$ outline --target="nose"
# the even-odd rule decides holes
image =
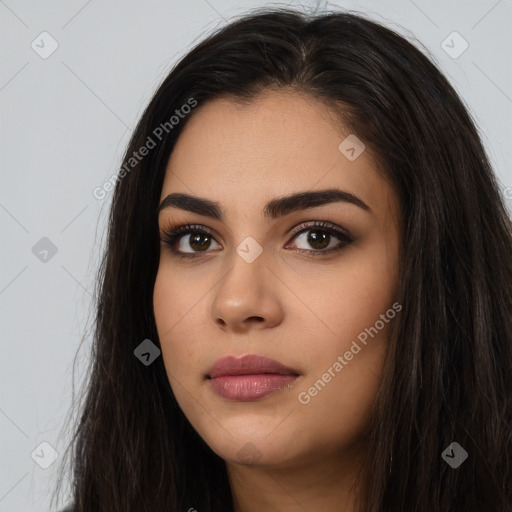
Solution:
[[[269,266],[265,253],[261,253],[254,261],[246,260],[234,251],[233,256],[229,261],[229,268],[219,281],[212,294],[211,313],[212,318],[219,328],[236,332],[245,332],[251,329],[263,329],[276,326],[282,321],[284,311],[282,297],[285,287],[275,273]]]

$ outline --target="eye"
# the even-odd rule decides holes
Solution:
[[[182,257],[197,257],[202,255],[196,253],[206,252],[210,247],[213,240],[220,248],[220,246],[214,239],[211,233],[200,226],[187,224],[164,230],[161,237],[161,241],[168,246],[175,255]],[[179,247],[175,248],[177,244]]]
[[[342,228],[327,222],[314,222],[310,224],[300,224],[291,240],[298,240],[305,245],[309,245],[312,249],[297,247],[297,252],[306,253],[312,256],[319,256],[341,250],[355,240],[349,232]],[[222,249],[211,233],[201,225],[185,225],[173,226],[163,230],[161,240],[171,251],[174,255],[184,258],[194,258],[201,257],[211,248],[212,242]],[[290,248],[290,242],[285,247]],[[332,242],[338,240],[337,244]]]
[[[294,235],[293,240],[300,240],[304,245],[312,247],[314,249],[302,248],[298,248],[299,252],[306,253],[313,256],[321,256],[327,253],[337,252],[354,241],[354,238],[344,229],[327,222],[314,222],[311,224],[302,224],[298,227],[299,231]],[[338,243],[332,243],[336,238]]]

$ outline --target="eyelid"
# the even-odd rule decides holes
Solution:
[[[351,244],[355,239],[347,229],[328,221],[314,221],[303,222],[291,230],[286,233],[291,233],[291,238],[285,247],[302,233],[316,229],[332,234],[341,241],[336,247],[325,250],[317,249],[295,249],[300,253],[306,253],[312,256],[320,256],[338,251]],[[212,251],[202,251],[183,252],[175,249],[176,243],[184,236],[194,233],[200,233],[209,235],[216,243],[220,245],[211,229],[199,224],[179,223],[175,224],[169,223],[166,227],[162,228],[160,238],[163,243],[169,248],[174,255],[184,258],[200,258]]]
[[[328,221],[307,221],[301,223],[297,226],[291,230],[291,235],[294,239],[298,235],[309,230],[316,228],[320,230],[324,230],[330,232],[334,232],[354,242],[354,238],[349,231],[342,227],[332,223]]]

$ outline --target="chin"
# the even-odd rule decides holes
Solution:
[[[272,431],[275,427],[275,423],[269,428],[255,429],[253,425],[242,425],[239,421],[235,429],[232,422],[226,425],[226,429],[231,435],[227,434],[221,427],[215,432],[209,432],[202,437],[211,449],[220,457],[228,463],[250,466],[273,466],[286,465],[298,456],[297,451],[298,447],[293,435],[284,429],[277,433]]]

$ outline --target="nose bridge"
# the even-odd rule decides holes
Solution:
[[[258,215],[261,202],[255,205],[251,211],[247,204],[238,203],[235,208],[230,210],[231,217],[236,220],[229,230],[229,234],[234,250],[228,259],[230,266],[235,265],[242,268],[258,263],[258,268],[261,264],[262,260],[265,260],[264,253],[263,241],[261,241],[264,236],[258,221],[256,224],[251,224],[250,219],[256,219]],[[267,247],[265,253],[269,252]]]
[[[239,328],[245,320],[257,317],[259,321],[264,320],[266,324],[274,322],[280,314],[281,308],[275,291],[272,287],[269,277],[268,259],[263,247],[252,237],[248,236],[242,239],[226,260],[228,267],[214,292],[214,296],[211,307],[212,317],[214,321],[233,328]]]
[[[234,290],[230,290],[230,293],[239,293],[243,295],[259,293],[259,288],[265,286],[266,280],[265,275],[268,271],[267,267],[268,261],[266,257],[266,252],[256,239],[251,236],[246,236],[242,241],[235,246],[227,259],[227,264],[230,269],[221,282],[220,286],[230,287],[234,285]]]

